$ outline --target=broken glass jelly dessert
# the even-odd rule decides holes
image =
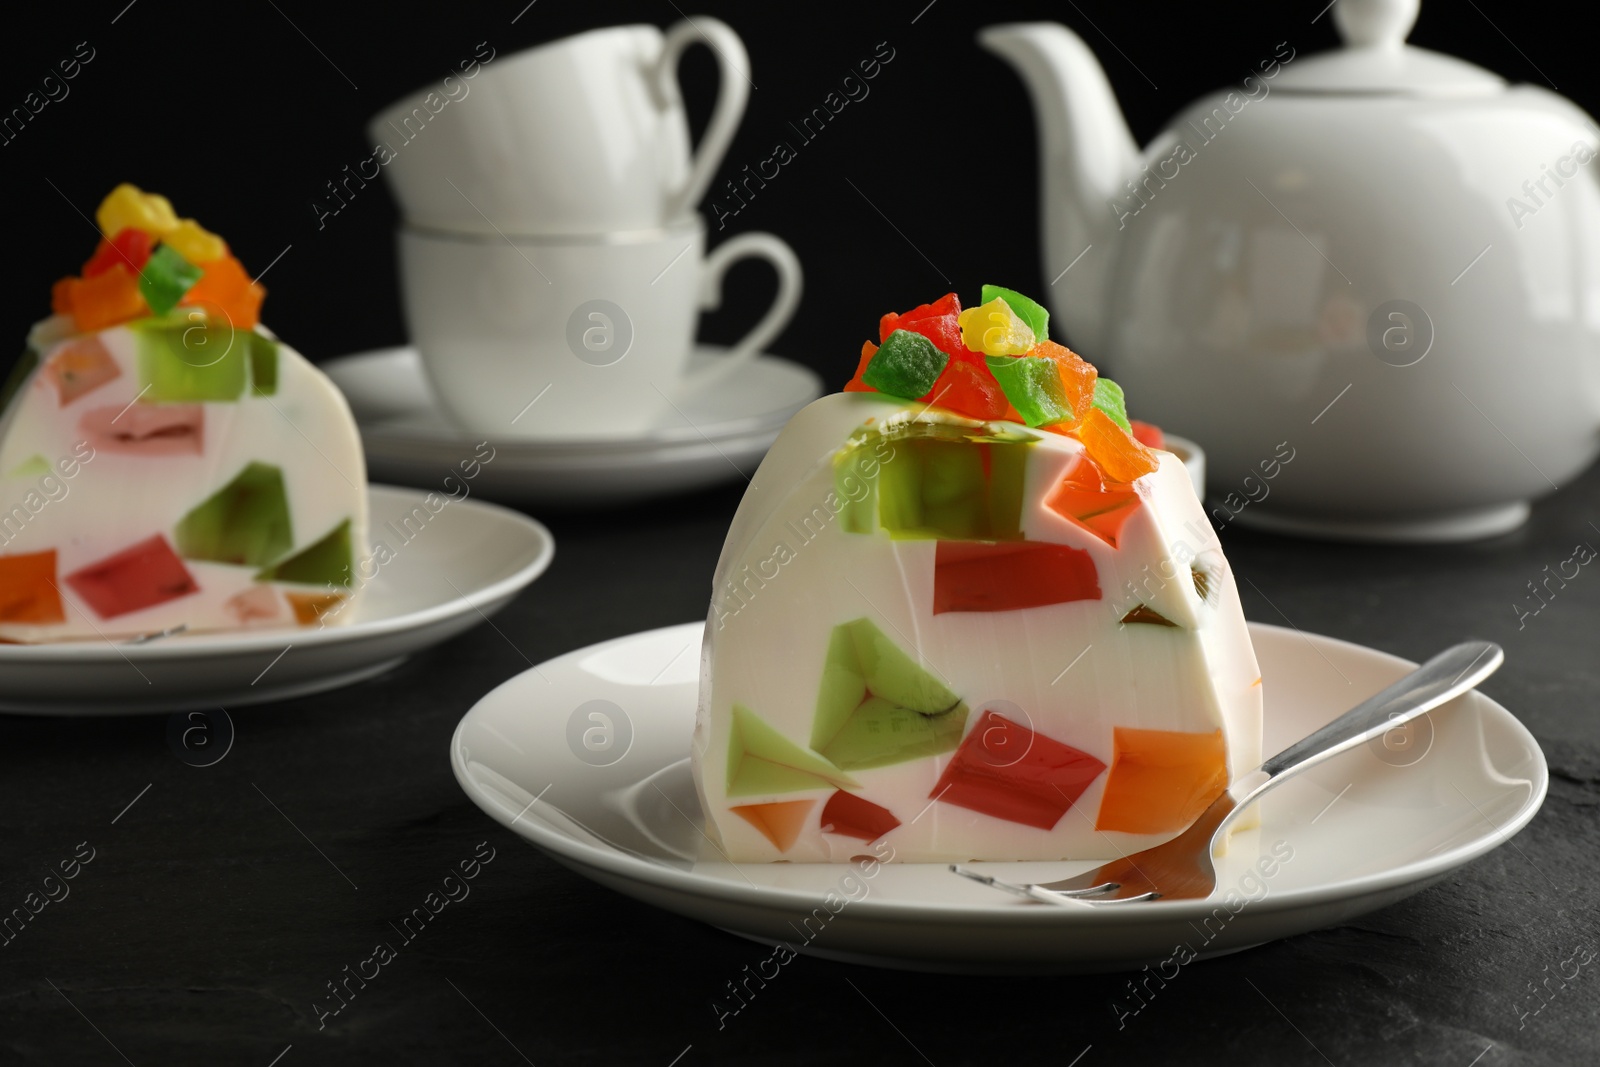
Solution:
[[[293,350],[256,326],[262,292],[223,242],[191,219],[179,219],[168,201],[125,184],[112,191],[95,215],[104,236],[79,276],[61,280],[51,296],[55,314],[32,328],[25,353],[0,393],[0,640],[16,642],[125,638],[184,626],[189,630],[337,625],[355,591],[356,557],[366,549],[365,467],[353,418],[333,384]]]
[[[708,617],[692,765],[710,838],[730,861],[843,862],[880,839],[903,861],[1109,859],[1170,838],[1261,754],[1260,676],[1231,573],[1179,459],[1134,437],[1121,390],[1049,334],[1045,310],[1014,291],[988,286],[974,317],[951,295],[880,321],[878,341],[865,343],[848,391],[819,399],[791,419],[751,481],[722,548]],[[1048,425],[1028,426],[1042,394],[1055,405]],[[958,374],[972,390],[940,392]]]

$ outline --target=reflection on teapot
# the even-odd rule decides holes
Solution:
[[[1051,306],[1073,342],[1125,385],[1145,416],[1205,445],[1220,485],[1248,473],[1286,439],[1300,455],[1267,500],[1238,516],[1241,522],[1285,531],[1361,539],[1453,540],[1503,533],[1526,520],[1529,500],[1563,485],[1591,462],[1600,442],[1600,191],[1594,167],[1600,132],[1577,105],[1538,86],[1516,86],[1465,62],[1405,44],[1419,0],[1343,0],[1332,9],[1346,46],[1312,57],[1283,42],[1253,65],[1250,76],[1189,106],[1141,152],[1133,141],[1102,69],[1082,39],[1054,23],[1000,25],[981,31],[980,42],[1018,69],[1034,100],[1040,139],[1044,266]]]

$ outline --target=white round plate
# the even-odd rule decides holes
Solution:
[[[752,472],[788,418],[822,393],[822,381],[811,370],[778,357],[763,354],[677,405],[650,434],[634,439],[573,442],[545,442],[503,438],[493,440],[495,462],[485,466],[475,487],[486,496],[517,503],[581,504],[635,500],[709,486]],[[431,484],[472,453],[483,437],[455,427],[437,410],[415,349],[391,348],[338,358],[320,365],[345,394],[359,423],[370,472],[376,477],[413,484]],[[696,346],[690,367],[720,358],[715,346]]]
[[[524,515],[467,498],[449,502],[420,527],[413,516],[427,492],[372,484],[368,487],[372,538],[385,543],[393,554],[366,584],[347,624],[317,629],[270,629],[177,635],[145,643],[77,642],[42,645],[0,645],[0,711],[50,715],[137,714],[237,706],[282,700],[339,687],[383,673],[412,653],[445,640],[485,620],[541,574],[554,556],[554,539],[545,527]]]
[[[986,973],[1062,973],[1124,970],[1233,951],[1342,921],[1397,901],[1504,842],[1533,817],[1546,793],[1548,770],[1535,738],[1505,709],[1477,692],[1432,712],[1412,747],[1369,746],[1342,755],[1279,788],[1263,804],[1261,829],[1237,834],[1219,870],[1219,893],[1204,901],[1163,901],[1107,908],[1023,902],[954,875],[941,864],[879,864],[868,879],[857,865],[725,863],[704,836],[688,759],[697,699],[702,623],[692,623],[624,637],[553,659],[498,686],[469,711],[454,734],[449,758],[461,787],[489,815],[572,869],[611,889],[747,937],[822,957],[889,967]],[[1266,693],[1266,751],[1277,751],[1394,680],[1413,665],[1395,657],[1326,637],[1252,623]],[[1066,877],[1092,863],[974,863],[973,868],[1018,881]],[[1264,877],[1250,866],[1275,848],[1293,854]]]

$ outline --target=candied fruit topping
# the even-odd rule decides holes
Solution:
[[[1159,429],[1129,420],[1123,390],[1071,350],[1048,339],[1048,311],[1037,302],[1009,288],[985,284],[979,306],[963,309],[955,293],[903,313],[887,313],[880,318],[878,343],[864,342],[855,373],[843,389],[847,392],[876,392],[937,407],[982,422],[1022,422],[1031,428],[1072,436],[1084,443],[1092,459],[1112,482],[1131,483],[1160,466],[1149,447],[1163,447]]]
[[[1018,292],[1003,287],[986,284],[981,289],[981,304],[987,305],[996,299],[1004,300],[1014,313],[1025,322],[1037,340],[1041,342],[1048,339],[1048,328],[1049,312],[1038,303]]]
[[[123,182],[100,203],[95,219],[103,236],[79,276],[60,279],[51,290],[51,307],[54,314],[71,316],[78,331],[86,333],[153,315],[163,317],[179,304],[200,309],[209,320],[243,330],[254,330],[266,291],[248,275],[222,239],[191,218],[179,219],[167,199]]]
[[[1095,408],[1089,411],[1073,429],[1089,455],[1107,476],[1116,481],[1129,483],[1159,468],[1159,461],[1153,453],[1134,439],[1099,409]]]
[[[191,263],[202,264],[218,259],[227,253],[226,243],[218,236],[204,229],[193,219],[185,218],[163,236],[163,243],[173,249]]]
[[[1120,386],[1108,379],[1098,378],[1094,384],[1093,406],[1107,416],[1126,433],[1132,434],[1132,427],[1126,415],[1124,394]]]
[[[147,304],[156,315],[163,316],[174,308],[200,277],[202,272],[170,246],[163,244],[152,253],[140,274],[139,286]]]
[[[81,273],[85,277],[90,277],[103,273],[112,266],[120,264],[135,274],[143,269],[152,252],[154,238],[146,231],[128,227],[118,232],[114,237],[102,238],[90,260],[85,263]]]
[[[144,192],[130,183],[121,183],[100,204],[96,212],[96,223],[103,234],[115,234],[126,228],[136,228],[161,237],[178,225],[178,220],[171,204],[164,196]]]
[[[979,306],[962,311],[958,317],[964,343],[967,348],[990,356],[1023,354],[1036,344],[1038,339],[1028,325],[1004,299],[997,297]]]
[[[918,399],[930,392],[950,358],[923,335],[902,329],[893,331],[872,356],[862,377],[863,382],[878,392],[905,399]]]
[[[1038,428],[1073,420],[1075,415],[1055,363],[1047,359],[1020,357],[990,356],[987,365],[1007,399],[1028,426]]]

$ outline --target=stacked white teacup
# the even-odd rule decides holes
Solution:
[[[368,129],[378,143],[405,142],[384,167],[405,217],[398,236],[402,294],[410,333],[443,411],[462,428],[492,436],[551,441],[622,439],[647,434],[684,395],[708,387],[756,356],[787,323],[799,301],[802,271],[792,249],[774,235],[747,232],[705,254],[705,223],[695,211],[740,122],[751,85],[747,55],[738,35],[716,19],[696,16],[665,31],[641,24],[590,31],[483,64],[466,93],[440,108],[437,88],[425,88],[388,107]],[[732,263],[747,257],[767,258],[778,271],[777,299],[751,331],[719,357],[690,366],[698,312],[718,306],[722,275]],[[708,44],[719,63],[720,89],[706,132],[692,154],[676,67],[685,48]]]

